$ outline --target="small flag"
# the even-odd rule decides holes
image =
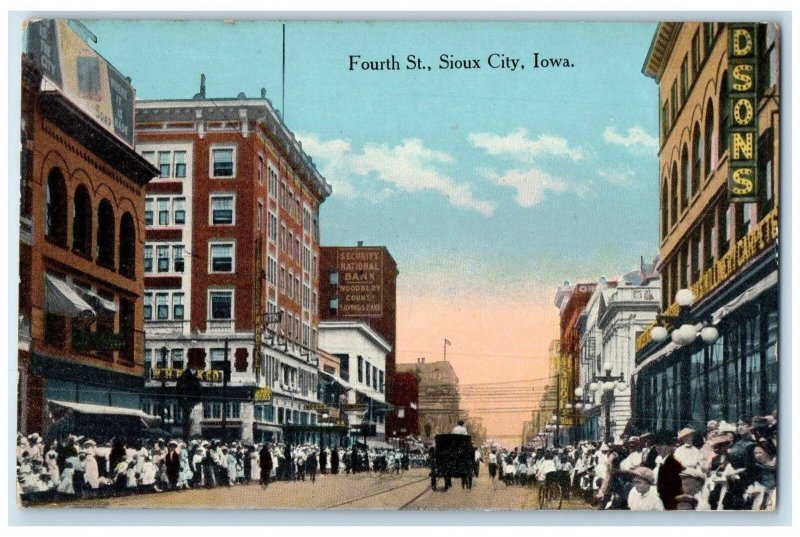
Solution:
[[[416,411],[417,407],[416,403],[412,402],[409,403],[410,408],[415,409]]]
[[[447,339],[445,339],[444,342],[445,346],[447,346],[451,345],[451,342]]]

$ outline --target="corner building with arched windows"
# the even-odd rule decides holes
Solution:
[[[732,133],[731,80],[733,46],[730,23],[659,23],[643,67],[643,74],[654,79],[659,86],[660,247],[658,267],[662,282],[661,314],[674,316],[680,311],[675,299],[677,290],[690,289],[694,296],[690,309],[692,321],[716,327],[719,337],[711,344],[698,337],[692,344],[678,345],[669,338],[659,343],[650,338],[652,326],[638,338],[634,379],[634,423],[640,431],[677,430],[689,424],[704,428],[707,420],[733,420],[767,414],[777,408],[778,370],[778,246],[780,92],[779,75],[779,33],[775,24],[751,24],[754,72],[754,164],[757,174],[754,192],[747,202],[739,201],[729,186],[733,157],[729,148]]]
[[[129,81],[86,44],[66,21],[44,19],[27,23],[27,51],[22,55],[20,207],[18,336],[18,430],[25,433],[42,432],[46,438],[70,433],[91,435],[99,439],[135,429],[146,416],[140,410],[143,381],[144,332],[142,310],[145,185],[157,170],[133,150],[134,90]]]

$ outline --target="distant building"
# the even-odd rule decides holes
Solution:
[[[392,411],[394,421],[390,421],[387,430],[387,436],[402,438],[409,436],[418,437],[420,433],[419,420],[419,381],[414,372],[395,372],[395,398]]]
[[[398,372],[415,374],[418,380],[419,402],[418,415],[421,438],[426,441],[432,441],[436,434],[450,433],[458,420],[464,418],[465,413],[460,407],[459,380],[450,362],[442,361],[426,363],[424,358],[415,363],[402,363],[397,365]]]
[[[133,139],[134,89],[128,80],[84,42],[67,21],[46,19],[27,22],[27,50],[22,59],[21,175],[19,292],[18,423],[20,432],[44,432],[45,436],[64,436],[68,433],[85,434],[100,439],[119,434],[136,434],[145,415],[140,410],[144,371],[144,333],[142,320],[143,252],[145,205],[145,186],[157,170],[135,152]]]
[[[381,335],[361,321],[322,321],[319,326],[319,347],[339,359],[341,384],[347,388],[347,401],[340,407],[347,415],[347,408],[361,407],[364,415],[358,421],[375,428],[374,438],[382,441],[385,437],[386,416],[388,408],[385,397],[385,380],[386,357],[391,351],[391,346]]]
[[[382,336],[392,348],[386,358],[386,401],[391,405],[398,404],[394,397],[394,385],[396,354],[396,281],[399,274],[396,262],[385,246],[364,246],[361,241],[355,246],[324,246],[320,248],[319,313],[321,320],[347,321],[361,321]],[[392,422],[397,412],[387,414],[387,432],[398,429]]]

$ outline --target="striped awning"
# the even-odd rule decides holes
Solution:
[[[98,314],[99,313],[104,312],[108,314],[115,314],[118,310],[116,303],[112,300],[107,299],[90,289],[77,286],[74,288],[82,298],[94,307]]]
[[[67,282],[59,279],[49,274],[45,274],[45,310],[49,313],[74,318],[93,319],[96,312]]]

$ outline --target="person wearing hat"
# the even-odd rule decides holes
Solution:
[[[653,470],[643,466],[638,466],[630,471],[633,486],[628,495],[627,503],[630,510],[635,511],[664,511],[665,507],[654,486],[655,482],[655,478]]]
[[[643,456],[641,443],[638,436],[631,436],[627,441],[627,445],[629,453],[622,461],[620,464],[620,470],[627,471],[643,464]]]
[[[693,467],[684,469],[679,475],[681,479],[682,488],[684,495],[690,495],[698,501],[694,510],[703,511],[707,511],[712,510],[708,501],[708,489],[704,486],[706,482],[706,476],[699,468]]]
[[[686,494],[682,494],[676,498],[677,504],[677,510],[697,510],[698,504],[698,500],[693,496]]]
[[[656,454],[653,471],[657,490],[665,510],[673,510],[677,508],[676,498],[682,493],[680,473],[684,468],[674,455],[676,440],[674,434],[662,429],[654,438],[654,449]]]
[[[677,434],[678,440],[681,444],[674,452],[674,456],[681,464],[685,468],[700,467],[702,457],[699,449],[693,445],[696,432],[692,427],[685,427]]]
[[[91,490],[95,490],[99,488],[100,482],[99,467],[95,456],[96,444],[94,440],[89,439],[84,442],[83,446],[87,457],[84,460],[84,480]]]
[[[171,440],[168,444],[168,448],[164,460],[167,481],[169,488],[173,489],[177,487],[177,483],[180,472],[180,455],[178,451],[178,446],[176,440]]]

